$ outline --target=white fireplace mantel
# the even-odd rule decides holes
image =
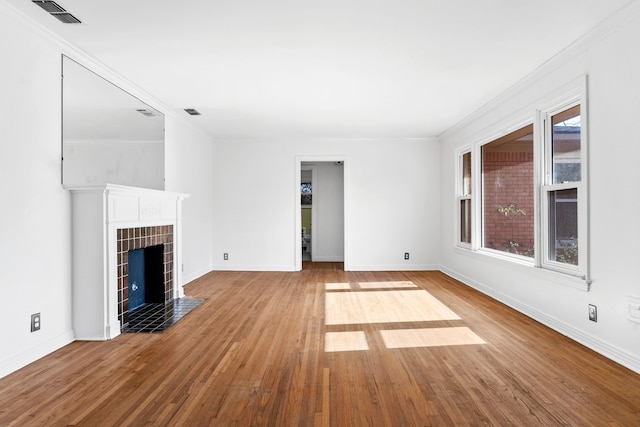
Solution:
[[[121,325],[118,319],[117,273],[117,230],[128,228],[173,225],[173,279],[174,299],[184,296],[182,280],[182,236],[181,217],[182,201],[190,195],[185,194],[118,185],[107,184],[93,187],[70,188],[72,199],[72,287],[73,325],[75,338],[79,340],[102,340],[111,339],[120,334]]]

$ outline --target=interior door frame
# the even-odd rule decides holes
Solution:
[[[315,234],[316,215],[317,213],[316,209],[314,209],[312,200],[311,211],[311,228],[309,231],[312,237],[311,242],[311,259],[313,262],[313,255],[314,255],[317,243],[316,239],[312,239]],[[317,169],[313,166],[302,166],[302,163],[306,163],[302,161],[300,169],[301,171],[301,176],[303,170],[311,171],[311,176],[312,188],[313,190],[313,182],[317,182]],[[302,178],[299,182],[302,183]]]
[[[301,175],[302,163],[308,162],[312,163],[343,162],[343,204],[344,208],[343,217],[344,231],[343,229],[344,259],[344,270],[349,272],[348,234],[348,201],[349,163],[347,155],[300,155],[295,158],[295,181],[294,195],[295,203],[294,230],[293,234],[294,238],[294,261],[295,271],[302,271],[302,251],[301,230],[302,226],[301,211]],[[312,225],[312,254],[313,252],[313,242],[314,238]]]

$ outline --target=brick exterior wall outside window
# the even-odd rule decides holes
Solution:
[[[506,251],[532,257],[534,256],[534,216],[533,153],[523,152],[489,152],[483,154],[483,168],[484,190],[483,198],[484,220],[483,247]],[[523,210],[525,214],[509,217],[497,212],[498,206],[506,207],[513,203],[518,210]],[[510,242],[514,242],[519,245],[515,247]]]

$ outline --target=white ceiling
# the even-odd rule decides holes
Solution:
[[[297,0],[108,0],[104,1],[58,0],[59,4],[84,23],[65,26],[28,0],[0,0],[15,7],[176,110],[196,107],[203,115],[190,118],[215,138],[278,138],[282,137],[333,138],[416,138],[436,136],[512,85],[631,0],[483,0],[326,0],[313,2]]]

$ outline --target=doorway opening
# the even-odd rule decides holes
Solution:
[[[296,237],[296,270],[301,270],[303,261],[335,263],[345,263],[345,270],[347,265],[345,261],[346,247],[345,241],[346,231],[346,202],[345,193],[346,183],[345,162],[344,158],[329,159],[325,158],[303,159],[299,158],[297,168],[299,175],[296,188]]]
[[[313,169],[306,169],[307,166],[303,165],[301,171],[301,217],[302,261],[312,261],[312,245],[311,238],[312,240],[313,204]]]

